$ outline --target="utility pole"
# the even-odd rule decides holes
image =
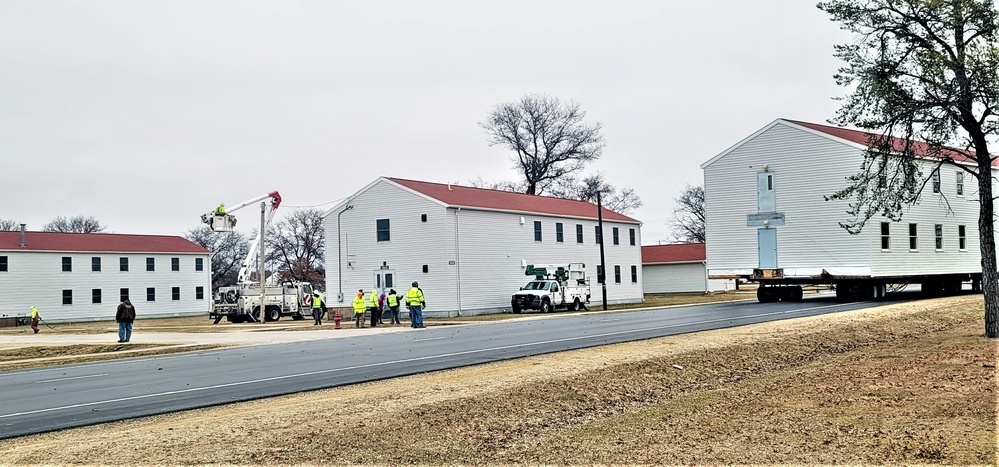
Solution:
[[[259,317],[260,322],[265,322],[265,299],[266,295],[265,288],[265,224],[266,202],[261,202],[260,236],[259,253],[259,273],[260,294]]]
[[[598,280],[600,281],[602,289],[602,309],[606,311],[608,307],[607,304],[607,296],[606,279],[607,271],[605,261],[605,255],[603,231],[602,218],[602,209],[601,194],[599,190],[597,193],[598,215],[598,228],[600,232],[599,240],[601,269],[602,274],[598,275]]]

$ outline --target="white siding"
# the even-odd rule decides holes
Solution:
[[[708,280],[704,263],[700,262],[692,263],[658,264],[651,264],[643,266],[644,293],[675,293],[696,292],[717,291],[726,290],[726,280]]]
[[[0,256],[8,257],[8,272],[0,272],[0,315],[12,316],[27,315],[31,306],[36,306],[44,319],[49,322],[113,320],[120,297],[120,289],[127,288],[139,319],[157,317],[205,315],[206,319],[211,307],[210,266],[208,254],[90,253],[76,253],[21,251],[0,251]],[[72,257],[72,272],[62,272],[62,257]],[[64,305],[62,298],[63,290],[72,290],[72,305]],[[92,304],[92,289],[101,289],[101,304]],[[129,257],[129,271],[120,271],[119,261],[121,257]],[[101,257],[101,271],[92,271],[92,257]],[[146,271],[146,257],[155,258],[155,271]],[[180,258],[180,271],[171,271],[171,258]],[[150,287],[155,289],[155,301],[146,301],[146,290]],[[180,300],[172,300],[172,287],[180,287]],[[195,271],[195,257],[203,260],[203,271]],[[196,299],[196,287],[204,287],[204,299]]]

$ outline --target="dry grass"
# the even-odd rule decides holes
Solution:
[[[875,463],[996,464],[996,341],[982,338],[981,296],[933,300],[560,353],[220,407],[33,436],[0,442],[0,458],[8,463],[277,464],[584,464]]]

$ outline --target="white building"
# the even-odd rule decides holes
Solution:
[[[942,165],[923,190],[918,204],[904,208],[902,220],[897,223],[879,215],[871,218],[861,233],[853,236],[838,224],[849,221],[848,201],[828,201],[824,198],[848,186],[847,178],[860,170],[869,133],[823,125],[778,119],[703,164],[705,196],[708,277],[748,277],[755,268],[782,268],[785,278],[866,278],[868,284],[891,283],[888,278],[908,283],[941,279],[949,284],[962,275],[981,274],[978,234],[978,195],[975,180],[953,165]],[[933,173],[936,160],[920,160],[925,175]]]
[[[129,297],[135,307],[139,319],[145,318],[208,314],[211,304],[209,251],[181,237],[171,236],[2,231],[0,235],[0,316],[27,316],[31,306],[36,306],[46,322],[113,320],[117,306],[124,297]]]
[[[700,293],[726,290],[734,287],[734,282],[729,280],[711,279],[707,278],[705,243],[692,243],[688,244],[642,245],[642,274],[645,293]]]
[[[599,257],[597,205],[585,202],[494,190],[382,177],[325,213],[327,297],[332,306],[348,306],[360,288],[369,294],[372,288],[392,288],[404,295],[416,280],[427,297],[427,314],[431,316],[469,315],[510,310],[511,296],[532,278],[524,275],[525,265],[584,263],[587,276],[591,281],[591,305],[602,301],[601,287],[597,280]],[[608,304],[642,302],[640,221],[606,209],[602,210],[607,270]]]

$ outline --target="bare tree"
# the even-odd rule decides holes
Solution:
[[[277,270],[282,280],[293,280],[308,281],[321,287],[325,282],[324,256],[325,252],[325,241],[322,211],[318,209],[294,210],[290,215],[276,224],[267,235],[267,259],[277,265]]]
[[[484,180],[481,176],[468,181],[469,186],[479,188],[523,193],[526,189],[526,184],[522,182],[510,181],[490,181]]]
[[[857,41],[836,47],[836,56],[847,63],[835,76],[836,82],[850,89],[834,121],[872,131],[861,172],[849,178],[849,186],[829,197],[833,199],[849,199],[853,221],[841,224],[851,233],[859,233],[868,219],[878,214],[897,220],[905,207],[916,202],[927,175],[922,173],[917,158],[931,158],[969,174],[977,180],[979,200],[979,238],[984,294],[985,336],[999,338],[999,272],[997,268],[994,224],[993,157],[988,144],[999,132],[999,19],[994,0],[832,0],[817,5],[844,29],[857,34]]]
[[[0,219],[0,231],[11,231],[20,230],[20,223],[17,222],[11,219]]]
[[[687,184],[679,197],[675,198],[676,206],[673,211],[672,218],[668,224],[672,230],[672,240],[679,243],[705,243],[705,221],[704,192],[703,187]]]
[[[213,289],[223,286],[234,285],[237,280],[239,269],[249,250],[249,241],[247,237],[235,231],[227,232],[216,232],[205,225],[188,231],[183,237],[205,248],[211,252],[211,263],[212,285]]]
[[[578,172],[588,163],[597,160],[601,155],[604,145],[600,123],[589,125],[584,123],[585,113],[575,101],[564,103],[557,98],[542,94],[528,94],[518,101],[497,105],[488,115],[486,121],[479,124],[486,132],[489,137],[490,146],[502,146],[516,152],[514,168],[521,174],[526,185],[524,192],[528,194],[543,194],[553,181]]]
[[[95,217],[78,215],[68,218],[63,216],[59,216],[42,227],[42,231],[53,232],[84,233],[104,233],[108,227],[100,223]]]
[[[579,180],[574,176],[565,176],[556,181],[550,188],[551,194],[556,197],[586,201],[595,203],[597,199],[597,193],[601,193],[601,200],[603,207],[624,214],[629,214],[644,204],[632,188],[625,188],[619,191],[613,186],[606,182],[602,173],[598,173]]]

